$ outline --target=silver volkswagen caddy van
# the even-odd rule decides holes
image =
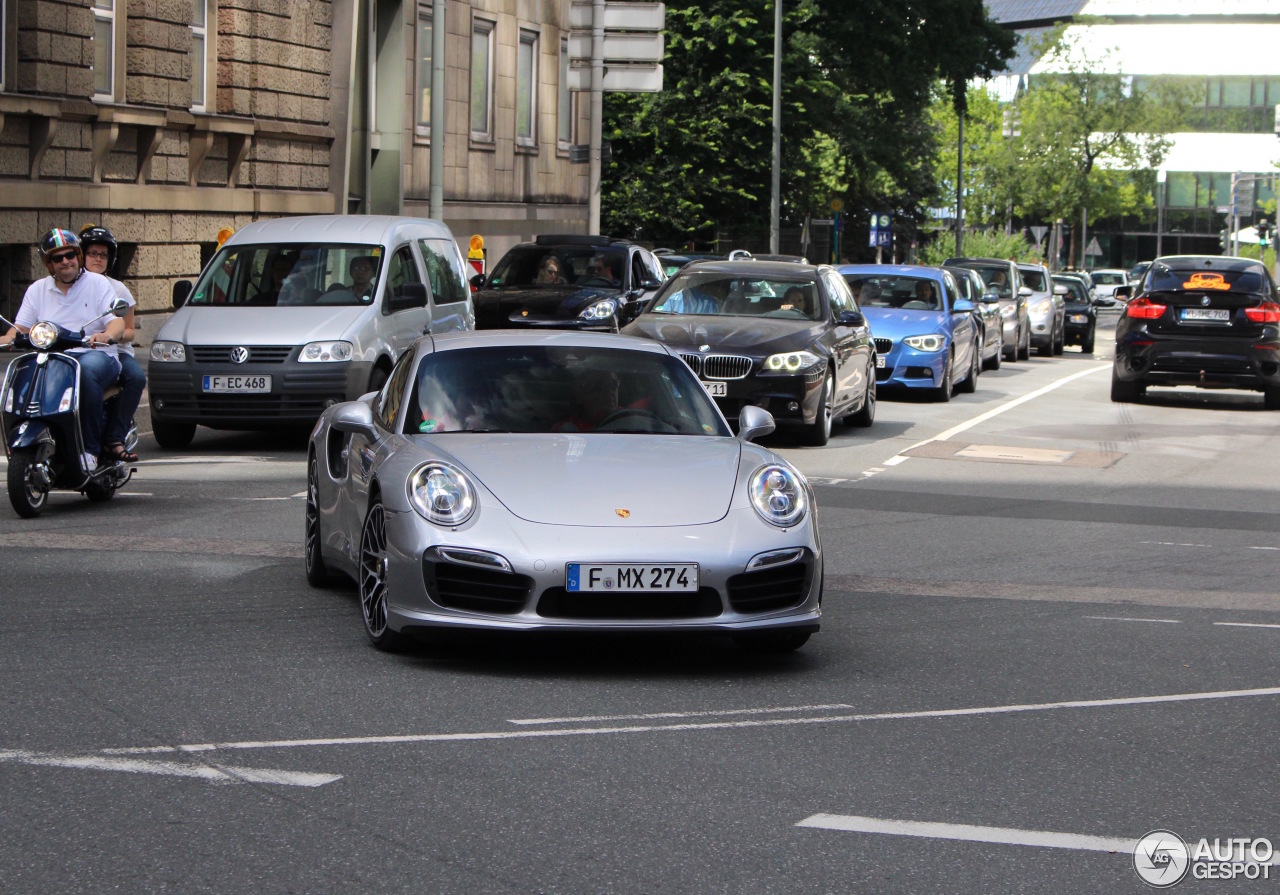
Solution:
[[[179,281],[173,288],[174,315],[160,328],[152,345],[148,367],[151,422],[160,447],[179,450],[191,443],[197,424],[219,429],[255,429],[314,422],[327,406],[381,388],[397,356],[424,333],[475,328],[466,263],[447,225],[435,220],[385,216],[335,215],[297,217],[252,223],[228,238],[195,282]]]

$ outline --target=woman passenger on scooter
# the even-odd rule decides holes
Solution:
[[[10,347],[19,332],[26,333],[38,322],[47,321],[73,331],[83,331],[92,347],[72,349],[66,353],[74,355],[80,366],[81,411],[80,418],[84,445],[83,465],[88,470],[97,469],[105,418],[103,392],[118,379],[121,369],[114,343],[124,334],[124,321],[110,314],[117,295],[105,277],[83,269],[81,248],[75,233],[56,227],[41,238],[39,248],[50,276],[35,281],[27,289],[12,328],[0,338],[0,347]]]
[[[118,298],[124,300],[129,306],[123,318],[125,329],[118,346],[121,373],[119,381],[121,391],[107,420],[103,438],[102,459],[109,462],[137,463],[138,455],[126,449],[124,442],[146,384],[146,375],[135,357],[132,342],[135,336],[134,312],[136,301],[127,287],[111,275],[115,268],[118,250],[117,243],[112,233],[104,227],[89,225],[82,229],[79,235],[86,270],[105,276],[115,291]]]

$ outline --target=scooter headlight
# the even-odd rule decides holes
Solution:
[[[53,323],[42,321],[32,326],[28,334],[30,342],[36,349],[47,350],[54,344],[58,336],[58,327]]]

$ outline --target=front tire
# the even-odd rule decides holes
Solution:
[[[405,638],[387,626],[388,556],[384,508],[376,497],[369,510],[362,530],[359,557],[359,591],[362,616],[367,636],[376,648],[386,651],[396,651],[405,645]]]
[[[1138,401],[1145,395],[1146,385],[1140,381],[1125,381],[1118,378],[1113,371],[1111,387],[1111,401],[1117,403],[1133,403]]]
[[[1280,387],[1266,387],[1264,390],[1264,406],[1266,410],[1280,410]]]
[[[933,401],[941,403],[945,403],[951,400],[954,389],[952,381],[954,358],[954,352],[949,350],[941,378],[941,384],[932,391]]]
[[[971,357],[970,366],[968,374],[964,380],[956,386],[956,391],[967,394],[971,394],[975,392],[980,368],[980,346],[975,343]]]
[[[813,423],[808,425],[805,432],[805,441],[808,445],[820,447],[828,443],[832,432],[833,422],[834,382],[834,374],[829,372],[824,379],[817,414]]]
[[[21,449],[13,452],[10,458],[7,473],[7,487],[10,503],[21,518],[35,518],[43,512],[48,502],[48,489],[41,487],[32,480],[33,468],[37,463],[33,449]]]
[[[992,357],[984,362],[985,369],[992,371],[997,371],[1000,369],[1004,351],[1003,341],[998,350],[994,353]]]
[[[318,506],[318,460],[313,454],[309,460],[304,535],[304,553],[306,576],[308,583],[314,587],[322,587],[332,582],[332,576],[324,564],[321,551],[322,537]]]
[[[849,425],[864,428],[870,427],[874,421],[876,409],[877,393],[877,384],[873,367],[868,372],[868,383],[863,404],[859,411],[846,418]]]
[[[85,496],[92,502],[98,503],[109,501],[114,495],[117,489],[114,484],[108,483],[91,482],[85,485],[84,492]]]
[[[187,448],[195,437],[196,423],[170,422],[152,416],[152,433],[160,447],[169,450],[181,450]]]
[[[1021,360],[1029,360],[1031,351],[1031,337],[1029,328],[1020,328],[1019,339],[1018,358]]]
[[[1082,353],[1087,354],[1093,354],[1095,349],[1096,326],[1090,328],[1086,336],[1081,344]]]
[[[1054,356],[1059,356],[1064,354],[1065,346],[1065,325],[1058,327],[1056,338],[1052,341],[1052,351]]]

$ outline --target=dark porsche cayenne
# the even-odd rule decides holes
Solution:
[[[752,260],[727,262],[696,262],[681,269],[623,333],[660,341],[683,357],[734,426],[744,405],[756,405],[770,412],[780,427],[798,431],[807,443],[821,446],[829,441],[834,420],[844,419],[853,425],[870,426],[874,418],[876,397],[875,350],[871,332],[844,279],[832,267]]]
[[[1234,257],[1198,256],[1169,256],[1153,261],[1117,324],[1111,395],[1113,402],[1130,402],[1140,399],[1149,385],[1168,386],[1189,385],[1204,388],[1240,388],[1263,392],[1267,409],[1280,409],[1280,310],[1275,285],[1267,269],[1258,261]]]
[[[635,244],[602,236],[562,235],[541,235],[533,242],[515,246],[502,257],[487,278],[472,278],[476,329],[540,327],[612,331],[639,313],[640,303],[653,295],[666,278],[661,265],[651,252]]]

